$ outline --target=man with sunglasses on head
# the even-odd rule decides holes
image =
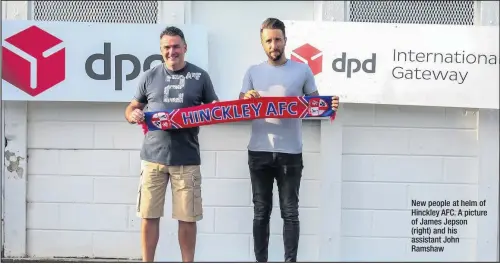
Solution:
[[[202,220],[203,216],[201,192],[200,153],[198,138],[199,127],[181,129],[146,131],[141,153],[142,167],[138,198],[137,211],[138,216],[142,218],[141,228],[142,256],[144,262],[153,262],[159,237],[159,222],[164,213],[164,205],[167,184],[170,178],[172,193],[172,217],[178,221],[178,238],[183,262],[194,262],[197,229],[196,222]],[[200,105],[206,103],[211,103],[218,100],[208,73],[195,65],[184,60],[187,49],[187,44],[182,30],[175,27],[167,27],[160,35],[160,50],[165,63],[155,67],[144,73],[139,82],[137,93],[125,111],[125,117],[129,123],[139,123],[144,121],[143,108],[147,104],[149,111],[160,111],[168,109],[176,109]]]

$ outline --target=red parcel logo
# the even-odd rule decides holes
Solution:
[[[291,60],[307,64],[311,69],[314,76],[322,72],[323,55],[322,51],[311,45],[307,43],[293,50],[291,56]]]
[[[4,45],[2,47],[2,79],[6,81],[28,94],[34,97],[53,87],[61,82],[65,79],[65,50],[62,40],[43,30],[35,26],[31,26],[5,39]]]

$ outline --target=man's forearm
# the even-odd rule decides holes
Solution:
[[[306,95],[307,96],[319,96],[319,92],[317,89],[316,91]]]

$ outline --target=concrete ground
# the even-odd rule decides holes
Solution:
[[[21,263],[19,262],[27,263],[25,262],[32,263],[53,263],[55,262],[68,263],[97,262],[103,262],[118,263],[122,262],[126,263],[135,262],[141,262],[140,260],[132,259],[111,259],[89,258],[2,258],[1,261],[3,263]]]

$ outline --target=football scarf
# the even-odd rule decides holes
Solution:
[[[143,132],[145,135],[148,131],[148,128],[145,122],[142,122],[138,124],[141,125]]]
[[[144,132],[148,131],[189,128],[222,123],[235,122],[258,119],[269,118],[296,118],[329,117],[332,121],[335,117],[335,112],[332,108],[332,96],[300,96],[298,97],[266,97],[235,100],[205,104],[197,106],[170,110],[145,112],[145,124],[142,123]]]

